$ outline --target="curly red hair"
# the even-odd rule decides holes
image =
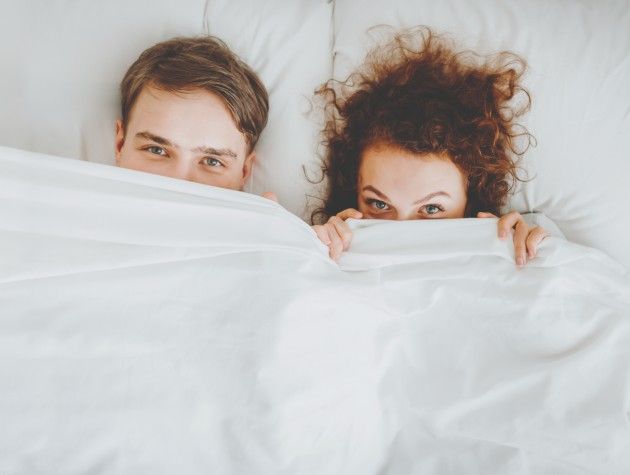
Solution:
[[[320,215],[331,216],[346,208],[357,208],[357,190],[358,172],[362,154],[367,147],[379,144],[393,145],[417,154],[439,154],[448,156],[467,179],[467,199],[466,216],[474,216],[480,211],[499,213],[516,181],[520,181],[516,158],[524,153],[531,143],[532,136],[514,120],[528,110],[531,102],[529,94],[519,83],[525,69],[525,61],[516,55],[506,51],[486,58],[469,51],[456,51],[444,37],[437,36],[429,28],[418,28],[396,33],[392,40],[370,52],[360,70],[352,74],[343,82],[330,80],[315,92],[325,101],[326,122],[323,133],[327,152],[322,165],[324,176],[328,178],[328,189],[323,208],[315,211],[313,219]],[[518,107],[514,106],[517,96],[525,101]],[[519,144],[521,137],[525,139],[524,147]]]

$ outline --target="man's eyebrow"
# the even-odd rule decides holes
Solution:
[[[368,186],[363,187],[362,191],[371,191],[384,200],[389,200],[389,198],[384,194],[374,187],[370,185],[366,185]]]
[[[193,152],[197,152],[209,155],[224,156],[228,156],[233,158],[237,158],[237,154],[233,150],[229,149],[219,149],[212,147],[207,147],[201,146],[203,147],[198,147],[192,150]]]
[[[223,156],[228,156],[233,158],[237,158],[237,153],[230,149],[223,149],[205,146],[200,146],[191,150],[194,152],[210,155]],[[163,137],[154,134],[147,131],[136,133],[136,137],[148,139],[161,145],[174,148],[181,148],[176,144]]]
[[[161,145],[167,146],[175,148],[180,148],[175,144],[171,143],[168,139],[159,136],[146,131],[137,133],[135,137],[144,138],[155,142]]]
[[[426,201],[437,196],[445,196],[451,198],[451,195],[444,191],[437,191],[439,192],[434,192],[427,195],[423,198],[414,202],[414,204],[418,204]]]

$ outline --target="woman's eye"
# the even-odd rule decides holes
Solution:
[[[424,209],[427,215],[433,215],[441,211],[443,211],[443,208],[438,205],[430,204],[426,205],[425,205]]]
[[[379,210],[384,210],[388,209],[388,204],[380,200],[372,199],[373,200],[369,200],[369,204],[373,207]]]
[[[219,167],[223,166],[222,162],[217,159],[213,157],[208,157],[204,159],[204,164],[205,164],[211,167]]]
[[[161,147],[157,146],[149,146],[151,147],[147,147],[146,150],[151,153],[157,155],[165,156],[166,155],[166,151]]]

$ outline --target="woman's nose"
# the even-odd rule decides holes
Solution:
[[[395,220],[412,220],[421,219],[421,216],[417,213],[415,209],[411,209],[407,210],[397,210]]]

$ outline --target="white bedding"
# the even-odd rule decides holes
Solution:
[[[538,257],[521,271],[514,268],[511,244],[496,239],[495,221],[474,219],[425,222],[356,222],[352,248],[337,267],[306,224],[274,203],[255,196],[95,164],[0,148],[0,474],[170,473],[202,474],[397,474],[588,473],[617,474],[630,473],[630,279],[626,270],[598,251],[552,237],[543,244]]]

